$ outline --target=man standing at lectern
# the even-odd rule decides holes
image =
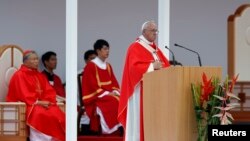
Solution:
[[[142,90],[142,80],[143,74],[149,72],[170,66],[168,59],[164,57],[163,53],[161,51],[154,42],[156,39],[158,31],[155,21],[146,21],[142,26],[142,35],[138,37],[136,41],[129,46],[126,57],[122,80],[120,100],[118,112],[118,119],[122,124],[125,130],[125,141],[144,141],[143,126],[143,122],[142,95],[143,97]]]

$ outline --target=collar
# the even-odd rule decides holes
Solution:
[[[54,74],[49,72],[45,69],[43,70],[45,71],[43,71],[47,77],[49,81],[54,81]]]
[[[153,45],[153,42],[149,42],[143,35],[140,35],[139,38],[140,39],[147,44],[152,45]]]
[[[38,70],[36,69],[30,68],[24,64],[22,64],[21,67],[22,70],[25,71],[34,72],[38,72]]]
[[[52,73],[47,70],[49,69],[45,68],[44,67],[44,71],[51,75],[55,74],[52,72]]]
[[[96,57],[94,58],[96,59],[90,60],[94,63],[100,68],[105,70],[107,68],[107,64],[106,60],[104,61],[102,61],[98,56]]]

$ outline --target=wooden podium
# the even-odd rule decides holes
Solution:
[[[153,72],[147,73],[143,76],[143,101],[144,131],[145,141],[195,141],[197,136],[196,120],[194,115],[193,102],[191,88],[191,83],[195,83],[202,82],[202,73],[205,72],[209,79],[212,76],[217,76],[221,79],[222,71],[221,67],[182,67],[179,66],[175,67],[171,67]]]

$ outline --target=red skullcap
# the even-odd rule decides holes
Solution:
[[[36,52],[32,50],[27,50],[23,52],[23,63],[27,58],[28,60],[28,57],[32,54]]]

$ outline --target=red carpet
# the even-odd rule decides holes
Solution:
[[[78,141],[123,141],[123,137],[109,137],[95,136],[79,136],[78,139]]]

